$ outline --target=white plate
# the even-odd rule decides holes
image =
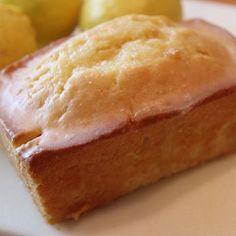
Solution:
[[[171,236],[175,235],[188,236],[220,236],[224,235],[229,236],[236,236],[236,186],[235,182],[236,176],[236,156],[222,159],[162,181],[152,186],[141,190],[120,199],[109,206],[96,210],[86,215],[77,223],[66,223],[56,227],[47,225],[43,220],[34,204],[28,192],[18,177],[14,169],[9,163],[4,153],[0,150],[0,235],[59,236],[71,235],[86,236],[140,236],[146,235]],[[200,17],[223,26],[227,28],[236,35],[236,7],[217,4],[209,4],[202,2],[184,1],[185,14],[187,18],[194,17]]]

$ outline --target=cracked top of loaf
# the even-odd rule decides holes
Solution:
[[[100,137],[128,127],[128,129],[136,126],[142,121],[159,115],[178,111],[185,112],[196,104],[220,90],[236,85],[235,38],[220,28],[201,21],[194,21],[177,24],[164,17],[137,15],[132,15],[115,19],[83,33],[71,37],[48,47],[6,68],[0,75],[0,120],[16,148],[22,151],[26,157],[41,150],[48,150],[68,147],[87,143]]]

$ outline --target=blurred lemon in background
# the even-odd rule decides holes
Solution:
[[[29,16],[35,29],[36,29],[38,42],[41,46],[46,44],[52,41],[67,35],[73,30],[76,25],[78,17],[79,9],[82,0],[0,0],[0,3],[14,5],[18,7],[25,13]]]
[[[24,15],[21,11],[16,8],[0,4],[0,68],[2,68],[27,54],[32,52],[36,50],[36,44],[35,33],[33,28],[28,17]]]
[[[79,22],[80,26],[83,30],[93,27],[96,25],[119,16],[130,14],[136,14],[157,15],[165,15],[173,19],[173,20],[177,20],[181,19],[182,12],[180,0],[121,0],[85,0],[82,8]]]

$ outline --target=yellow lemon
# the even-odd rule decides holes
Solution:
[[[0,4],[1,3],[9,4],[17,6],[23,10],[23,12],[27,14],[31,19],[32,23],[36,30],[37,34],[37,38],[40,44],[40,45],[44,45],[51,41],[52,41],[67,35],[73,30],[76,25],[78,17],[79,8],[82,0],[0,0]]]
[[[35,33],[30,21],[27,16],[26,16],[16,8],[15,8],[0,4],[0,68],[2,68],[27,54],[32,52],[36,50],[36,44]]]
[[[82,8],[79,22],[80,26],[83,30],[90,28],[96,25],[119,16],[130,14],[135,14],[158,15],[165,15],[175,20],[180,20],[182,12],[180,0],[131,0],[85,0]]]

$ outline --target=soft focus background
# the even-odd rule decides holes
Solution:
[[[236,4],[236,0],[208,0],[211,1],[216,1],[224,3],[229,3]]]

